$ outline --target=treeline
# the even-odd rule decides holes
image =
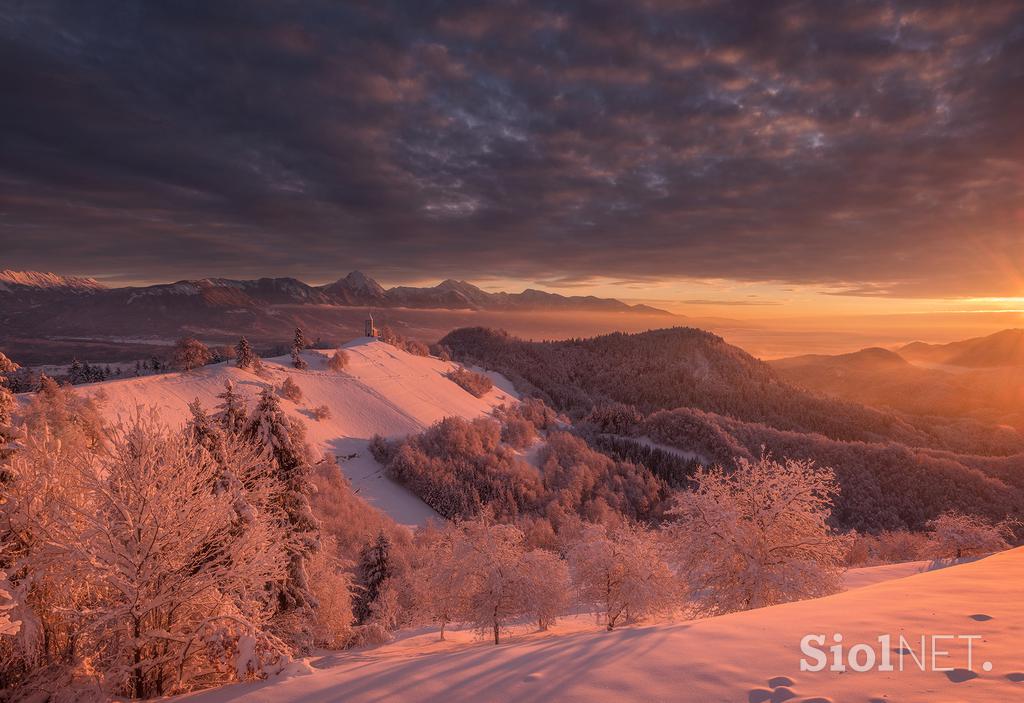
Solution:
[[[457,359],[503,373],[528,394],[535,394],[559,410],[581,418],[601,404],[616,402],[634,406],[643,414],[682,407],[694,408],[787,431],[820,434],[835,440],[873,442],[895,441],[914,447],[924,447],[983,455],[1003,455],[1024,452],[1024,438],[1014,430],[970,421],[906,416],[811,394],[784,383],[769,366],[707,331],[688,328],[674,328],[634,334],[616,333],[588,339],[530,342],[514,338],[503,332],[484,328],[468,328],[453,331],[439,342]]]

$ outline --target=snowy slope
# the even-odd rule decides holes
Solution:
[[[579,618],[551,636],[521,635],[502,647],[463,641],[427,644],[436,634],[424,635],[370,651],[339,653],[311,659],[304,675],[279,677],[265,682],[230,686],[185,697],[191,703],[254,703],[349,701],[450,702],[462,701],[516,703],[559,701],[595,703],[630,701],[836,701],[934,703],[944,701],[1001,702],[1024,699],[1024,600],[1024,547],[981,560],[875,584],[829,597],[702,620],[601,632],[591,623],[587,632],[579,632]],[[966,670],[966,640],[942,640],[939,647],[950,655],[937,657],[937,665],[953,667],[956,671],[920,671],[909,657],[892,672],[801,672],[799,643],[804,634],[821,633],[829,637],[842,632],[846,644],[873,643],[877,653],[879,634],[905,635],[919,654],[921,635],[980,635],[973,645],[973,673]]]
[[[367,440],[375,434],[394,437],[420,431],[446,416],[476,417],[490,412],[496,406],[516,399],[507,381],[499,384],[483,398],[477,399],[444,376],[454,365],[434,358],[414,356],[375,339],[359,338],[345,345],[350,360],[347,369],[340,373],[325,368],[332,351],[305,351],[308,370],[292,369],[289,356],[263,360],[266,371],[263,377],[221,363],[192,371],[112,381],[79,387],[83,393],[99,394],[105,414],[112,420],[131,413],[138,407],[154,407],[171,424],[183,424],[189,415],[187,405],[197,397],[207,409],[213,409],[226,380],[230,379],[239,391],[249,396],[251,406],[259,392],[268,385],[278,386],[289,376],[303,391],[303,398],[298,404],[282,399],[282,408],[306,422],[310,442],[337,455],[342,467],[357,492],[370,503],[380,508],[401,524],[418,525],[437,515],[409,491],[388,479],[366,449]],[[331,417],[319,422],[312,417],[312,410],[322,404],[330,409]]]

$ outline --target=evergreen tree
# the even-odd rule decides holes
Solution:
[[[357,573],[358,582],[361,588],[357,596],[354,606],[354,614],[358,623],[363,624],[369,620],[374,611],[373,607],[380,597],[385,584],[394,574],[394,567],[391,555],[391,543],[388,537],[381,531],[374,542],[366,545],[361,552]]]
[[[319,548],[319,524],[312,512],[309,498],[313,490],[310,476],[312,468],[309,462],[309,449],[305,442],[304,426],[288,418],[272,388],[267,387],[262,391],[249,423],[247,436],[259,444],[266,459],[272,462],[276,476],[286,489],[282,498],[282,507],[288,519],[290,532],[295,538],[295,544],[290,550],[288,577],[284,583],[278,584],[279,609],[284,610],[317,606],[308,582],[307,566],[312,554]]]
[[[236,352],[236,365],[238,368],[245,369],[254,367],[256,363],[256,356],[244,335],[240,339],[235,348]]]
[[[302,359],[301,352],[309,346],[302,330],[296,327],[291,353],[292,365],[296,368],[302,370],[307,368],[308,364]]]
[[[217,411],[214,417],[223,429],[230,433],[239,434],[246,428],[248,419],[244,398],[237,393],[231,380],[225,380],[224,391],[216,396],[222,402],[216,407]]]

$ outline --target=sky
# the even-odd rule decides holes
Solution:
[[[318,284],[360,268],[388,285],[466,278],[490,289],[539,288],[643,301],[686,314],[746,317],[980,312],[1024,309],[1024,2],[744,2],[636,0],[629,2],[479,2],[290,0],[152,2],[0,0],[0,267],[95,276],[113,285],[212,276],[293,276]]]

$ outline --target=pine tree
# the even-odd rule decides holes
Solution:
[[[363,624],[369,620],[374,611],[373,607],[381,596],[382,590],[387,581],[394,575],[394,568],[391,555],[391,543],[389,538],[381,531],[375,541],[365,546],[361,553],[357,573],[358,582],[361,588],[354,605],[354,613],[358,623]]]
[[[226,380],[224,386],[225,390],[216,396],[222,401],[216,408],[217,412],[214,417],[224,430],[230,433],[237,434],[241,433],[246,427],[248,420],[245,401],[235,390],[234,385],[231,380]]]
[[[244,335],[240,339],[235,348],[236,352],[236,367],[243,369],[252,368],[256,362],[256,356]]]
[[[265,458],[272,461],[277,478],[286,488],[282,501],[282,507],[288,519],[290,532],[295,538],[295,544],[290,551],[289,576],[278,588],[279,607],[282,611],[305,607],[315,607],[316,603],[308,583],[307,563],[319,546],[319,524],[312,512],[309,497],[313,490],[310,479],[311,467],[308,459],[309,449],[305,442],[304,427],[299,423],[288,418],[272,388],[265,388],[261,393],[247,430],[247,436],[262,447]]]
[[[291,353],[292,365],[296,368],[302,370],[306,369],[308,365],[301,355],[302,351],[309,346],[302,330],[296,327]]]

